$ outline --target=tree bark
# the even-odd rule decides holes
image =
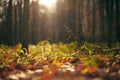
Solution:
[[[24,47],[27,47],[28,43],[28,27],[29,13],[29,0],[24,0],[24,4],[23,13],[22,22],[23,20],[22,24],[23,22],[22,31],[22,42]]]
[[[7,16],[5,17],[7,17],[6,21],[7,19],[6,24],[6,29],[7,27],[6,32],[6,44],[11,45],[12,45],[12,34],[13,36],[12,30],[13,32],[12,23],[12,0],[9,0],[9,4],[7,12]]]
[[[112,29],[111,29],[113,25],[112,23],[113,21],[113,0],[108,1],[106,0],[107,10],[107,20],[108,32],[108,46],[111,47],[112,37],[111,39],[112,35],[111,37],[112,33],[111,35]]]
[[[116,0],[116,41],[120,42],[120,1],[118,0]]]

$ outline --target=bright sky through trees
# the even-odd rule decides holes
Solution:
[[[55,5],[57,0],[39,0],[39,4],[46,6],[47,8],[51,8]]]

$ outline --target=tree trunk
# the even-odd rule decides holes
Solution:
[[[112,35],[111,37],[112,33],[111,35],[112,30],[111,29],[113,25],[112,23],[113,21],[113,0],[108,1],[106,0],[107,10],[107,15],[108,13],[107,17],[107,21],[108,31],[108,46],[111,47],[112,37],[111,39]]]
[[[12,30],[13,32],[12,23],[12,0],[9,0],[9,4],[7,12],[7,16],[5,17],[7,17],[6,26],[7,30],[6,28],[6,44],[11,45],[12,43],[12,34],[13,36]]]
[[[29,13],[29,0],[24,0],[24,4],[23,13],[22,22],[23,20],[22,24],[23,22],[22,31],[22,42],[24,47],[27,47],[28,43],[28,27]]]
[[[85,40],[83,34],[83,27],[82,23],[83,19],[83,1],[81,0],[79,2],[79,19],[80,17],[79,26],[79,36],[80,34],[79,39],[80,41],[84,41]]]
[[[76,11],[76,15],[74,16],[76,16],[75,21],[75,38],[78,42],[79,40],[79,35],[80,37],[79,30],[79,0],[76,0],[76,9],[75,7]]]
[[[82,22],[83,34],[85,38],[85,40],[86,42],[88,37],[87,34],[88,34],[87,31],[88,27],[87,16],[87,0],[84,0],[83,3],[83,12],[82,10],[83,14],[83,18]]]
[[[120,42],[120,0],[116,0],[116,37],[118,42]]]
[[[99,5],[100,5],[99,9],[100,7],[100,26],[101,30],[100,28],[101,36],[101,41],[104,42],[105,42],[105,38],[104,34],[105,36],[105,31],[104,26],[105,28],[104,21],[104,0],[100,0]]]
[[[95,17],[96,13],[96,8],[95,4],[96,6],[96,1],[95,0],[91,0],[93,1],[93,14],[92,12],[93,17],[93,21],[92,22],[93,26],[92,30],[93,28],[92,38],[93,36],[93,42],[97,41],[96,40],[95,34],[96,26],[96,15]]]

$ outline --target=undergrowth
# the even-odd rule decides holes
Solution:
[[[84,64],[87,65],[99,66],[100,62],[94,55],[102,55],[107,57],[105,58],[111,59],[115,59],[116,55],[120,53],[120,43],[113,44],[113,48],[109,48],[105,43],[103,44],[94,44],[86,42],[82,43],[79,47],[77,42],[66,43],[66,44],[61,42],[57,43],[50,43],[49,41],[45,40],[46,41],[41,41],[37,44],[33,45],[34,44],[29,44],[28,47],[28,49],[24,48],[23,47],[20,43],[14,46],[0,45],[0,68],[2,68],[7,65],[9,65],[13,62],[20,63],[24,65],[32,64],[36,63],[36,64],[41,62],[43,61],[47,61],[52,62],[56,64],[58,64],[55,62],[59,61],[59,63],[63,63],[63,62],[67,61],[71,62],[77,59],[81,61],[84,61]]]

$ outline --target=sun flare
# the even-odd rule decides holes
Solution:
[[[47,6],[45,7],[51,8],[56,4],[57,0],[39,0],[39,4],[42,5]]]

